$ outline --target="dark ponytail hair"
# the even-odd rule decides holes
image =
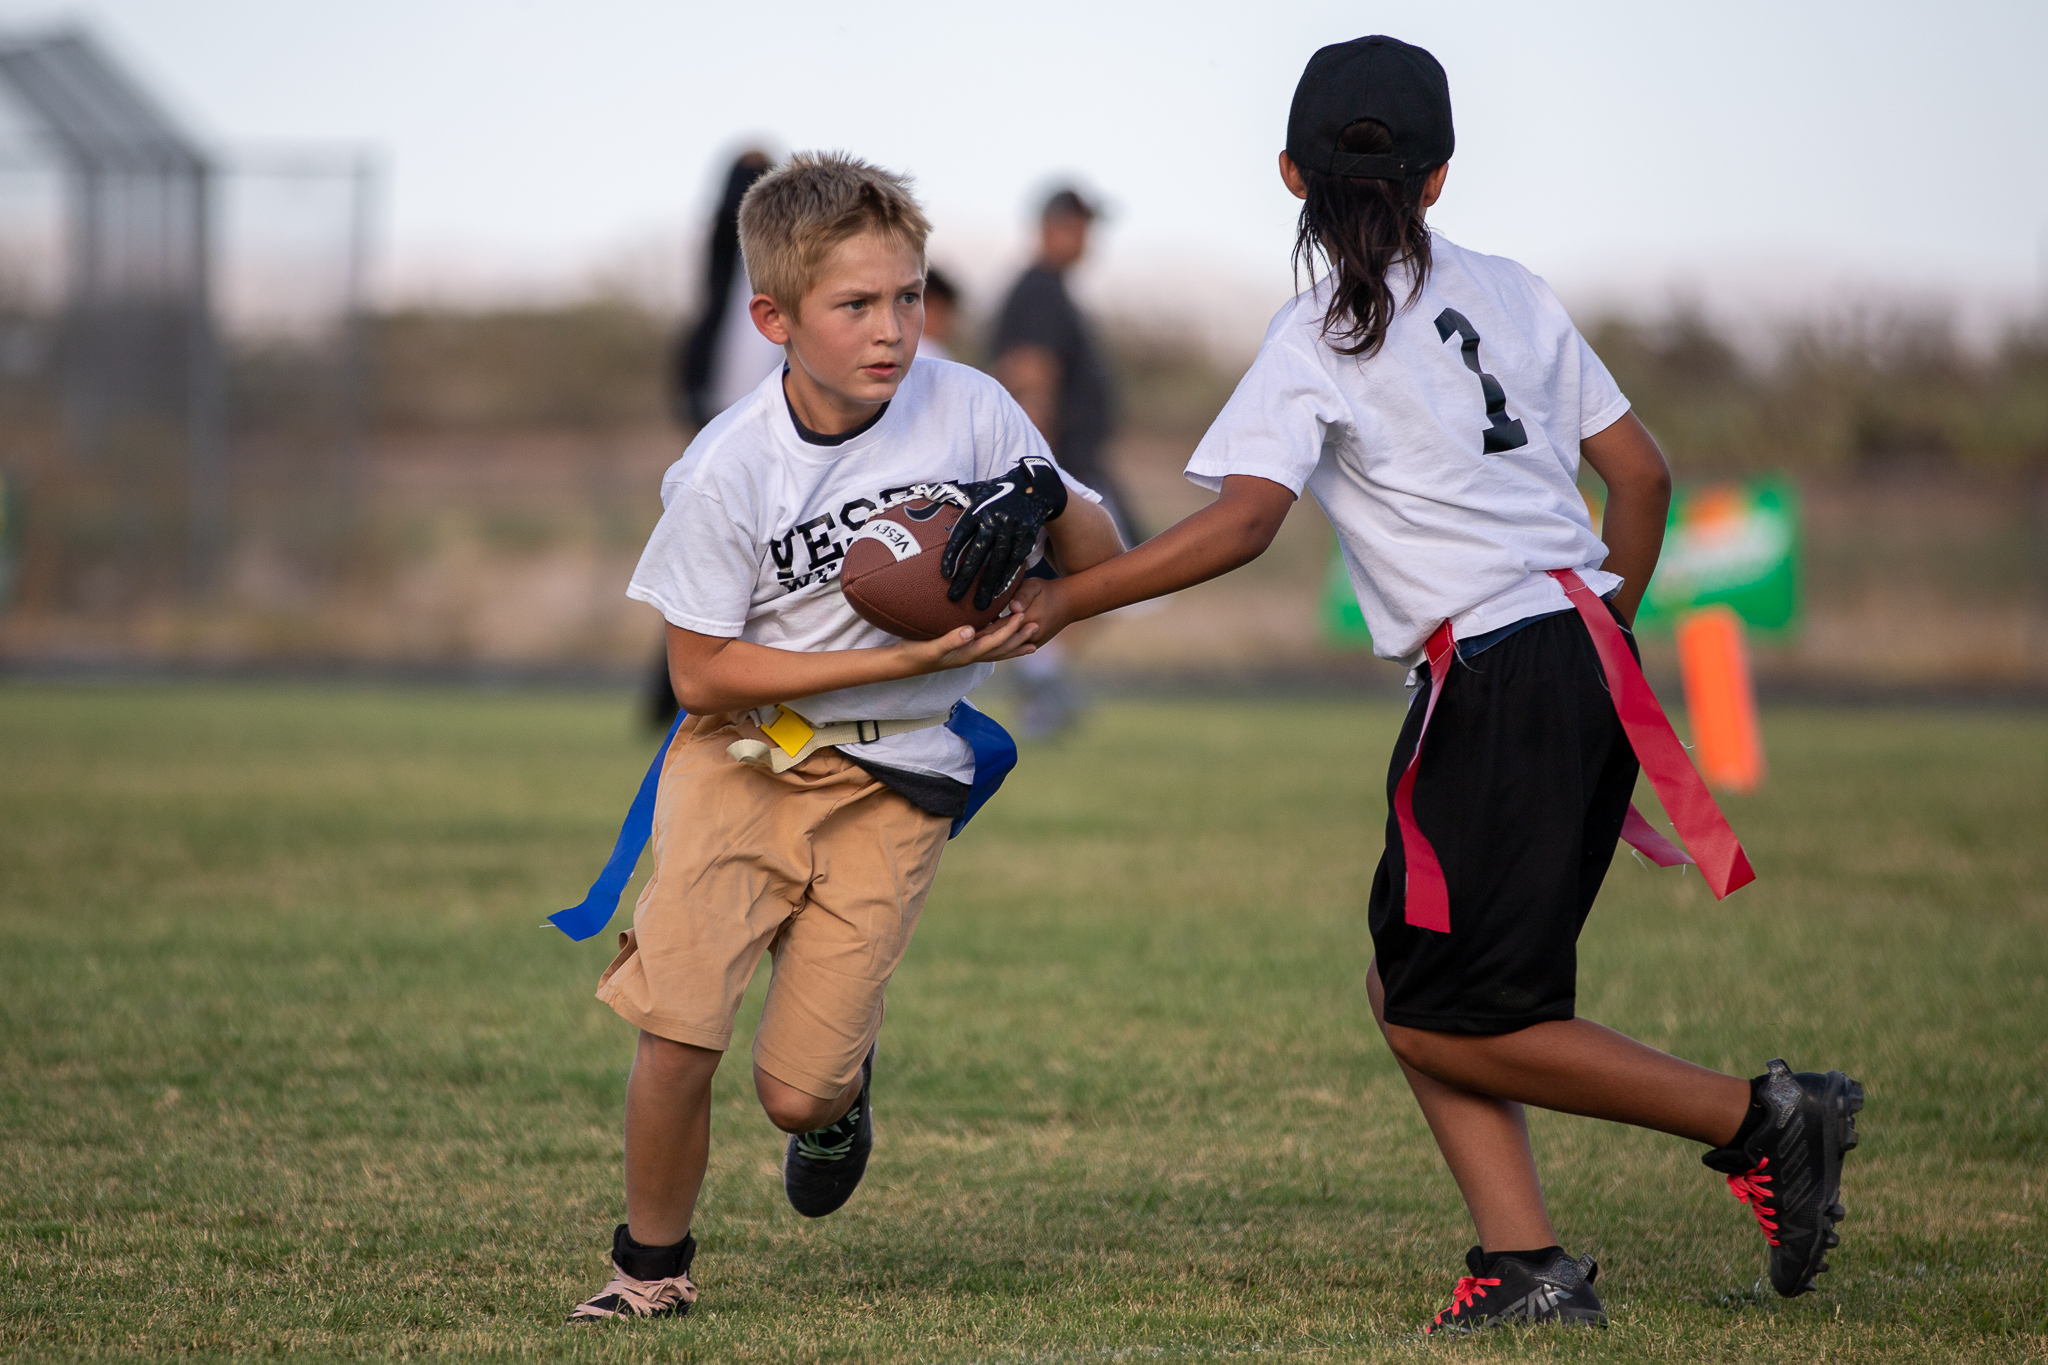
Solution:
[[[1368,357],[1378,350],[1396,313],[1420,294],[1431,268],[1431,243],[1424,220],[1423,197],[1431,169],[1402,179],[1350,178],[1301,169],[1308,190],[1299,218],[1291,262],[1298,278],[1304,268],[1313,279],[1317,254],[1327,263],[1330,295],[1323,321],[1323,338],[1341,355]],[[1349,125],[1339,137],[1340,152],[1376,156],[1391,151],[1394,139],[1385,124],[1373,119]],[[1397,303],[1387,278],[1392,268],[1405,261],[1411,266],[1413,283],[1408,298]]]

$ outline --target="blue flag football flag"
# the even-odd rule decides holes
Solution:
[[[549,916],[548,921],[575,941],[585,941],[601,932],[614,916],[619,899],[650,836],[660,775],[667,752],[687,713],[679,712],[646,772],[617,837],[610,857],[582,903]]]
[[[580,904],[548,916],[548,922],[578,943],[600,934],[615,914],[619,900],[650,837],[661,771],[668,751],[686,715],[679,713],[651,762],[622,825],[607,863]],[[963,700],[956,704],[945,726],[968,742],[974,754],[975,770],[965,811],[953,821],[948,838],[956,837],[1001,785],[1019,757],[1014,740],[1001,725]]]
[[[957,837],[971,819],[994,794],[1017,762],[1018,752],[1014,740],[1002,726],[963,699],[955,706],[945,726],[970,744],[975,760],[975,770],[965,811],[952,824],[949,837]]]

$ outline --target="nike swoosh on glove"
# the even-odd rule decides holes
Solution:
[[[948,599],[958,603],[972,585],[975,589],[974,609],[984,612],[1016,579],[1028,561],[1043,527],[1064,512],[1069,494],[1052,461],[1029,456],[998,479],[957,485],[970,501],[953,528],[941,560],[941,574],[950,580]]]

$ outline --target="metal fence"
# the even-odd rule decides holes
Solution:
[[[107,612],[221,592],[239,555],[262,543],[269,560],[306,579],[329,573],[345,537],[367,379],[362,291],[375,174],[367,156],[351,151],[224,156],[199,145],[83,32],[0,38],[0,477],[13,491],[19,540],[14,596],[57,609]]]

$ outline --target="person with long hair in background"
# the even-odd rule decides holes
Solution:
[[[733,161],[706,237],[699,313],[679,336],[673,349],[669,380],[670,409],[676,420],[694,433],[753,389],[783,360],[781,350],[761,336],[749,317],[748,302],[754,293],[741,256],[738,226],[740,206],[747,190],[773,167],[771,158],[761,149],[748,149]],[[654,728],[666,730],[679,710],[671,682],[665,645],[659,648],[646,684],[647,716]]]

